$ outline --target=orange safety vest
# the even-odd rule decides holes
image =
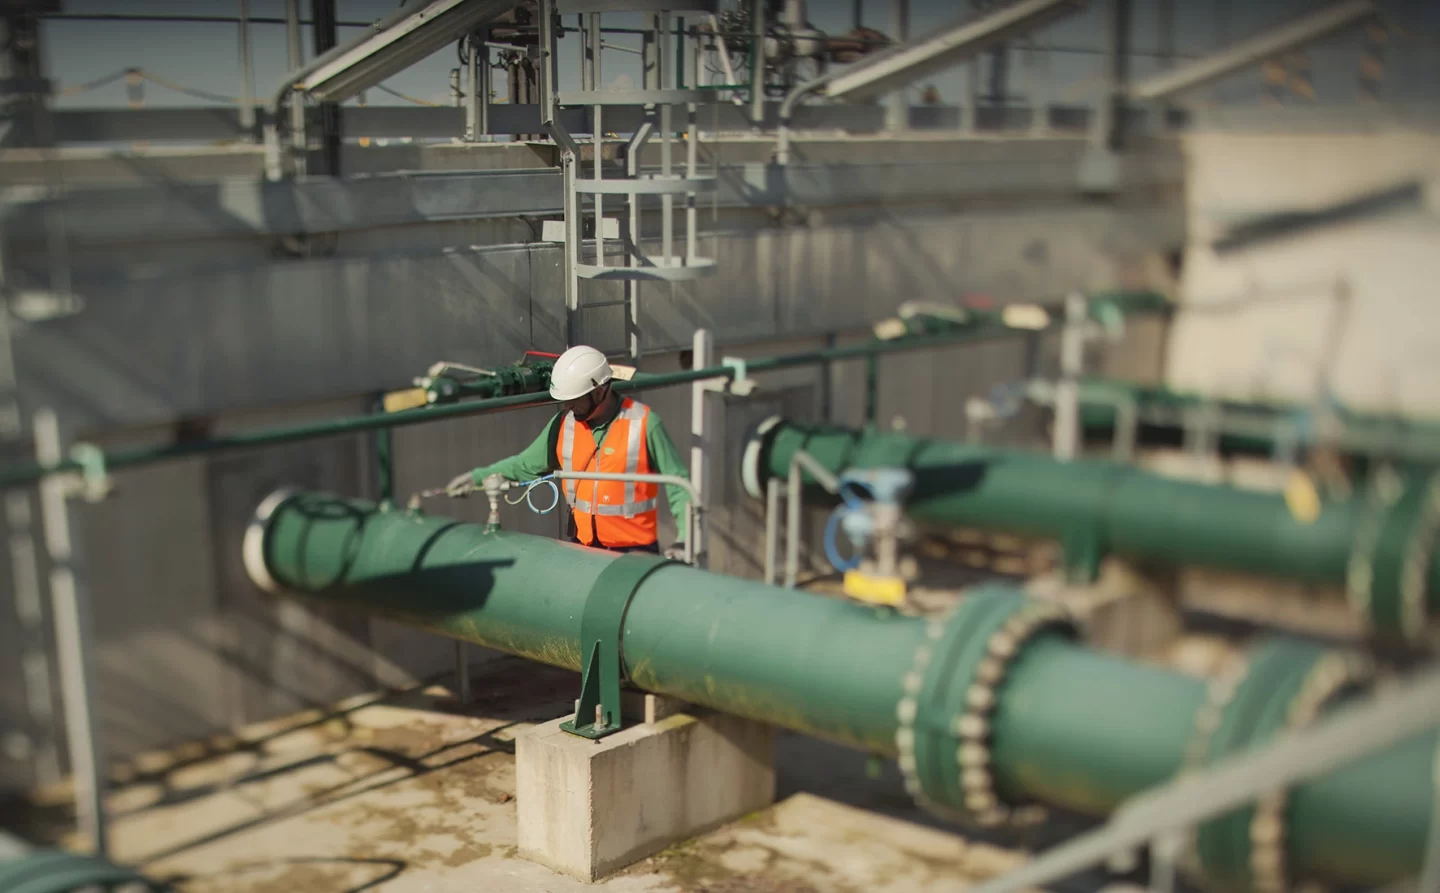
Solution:
[[[579,480],[564,480],[565,497],[573,512],[578,540],[583,544],[607,547],[647,546],[657,541],[659,486],[653,483]],[[651,473],[647,444],[648,406],[626,398],[597,446],[590,427],[570,412],[564,415],[556,445],[557,464],[562,470],[613,473]]]

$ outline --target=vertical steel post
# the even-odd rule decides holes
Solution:
[[[1091,131],[1092,144],[1097,148],[1114,151],[1122,148],[1125,140],[1130,44],[1131,7],[1129,0],[1108,0],[1106,27],[1105,93],[1096,114]]]
[[[44,541],[52,565],[49,580],[64,711],[79,830],[89,838],[94,853],[104,857],[108,851],[107,823],[104,799],[106,784],[104,749],[93,701],[94,675],[90,661],[93,636],[89,596],[81,552],[76,542],[68,493],[73,477],[53,474],[42,479],[39,487]],[[59,421],[53,410],[39,409],[33,420],[37,461],[48,465],[57,464],[64,459]]]
[[[468,649],[467,643],[460,641],[455,641],[455,652],[456,697],[462,706],[470,705],[471,700],[471,685]]]
[[[602,77],[602,50],[600,14],[592,12],[583,18],[584,27],[580,35],[580,40],[589,46],[590,59],[589,68],[589,89],[599,91]],[[593,148],[593,177],[598,181],[603,178],[602,162],[603,150],[603,106],[597,105],[592,107]],[[599,266],[605,266],[604,217],[604,202],[602,193],[596,192],[591,195],[594,211],[596,258],[595,263]]]
[[[906,86],[889,95],[886,111],[886,129],[890,131],[901,131],[909,128],[909,91]],[[908,38],[909,10],[909,0],[891,0],[892,21],[891,26],[894,40],[898,43],[903,42]]]
[[[866,427],[872,430],[878,428],[879,392],[879,360],[876,355],[872,354],[866,357],[865,423]]]
[[[1157,29],[1157,37],[1158,61],[1162,68],[1172,67],[1174,63],[1175,45],[1175,0],[1158,0]]]
[[[765,107],[766,48],[765,43],[766,32],[765,21],[765,0],[752,0],[753,43],[751,57],[751,114],[753,127],[760,128],[764,127]],[[723,40],[721,44],[723,51]]]
[[[377,492],[377,500],[383,504],[394,503],[393,470],[393,433],[391,428],[378,428],[374,433],[374,452]],[[385,413],[381,396],[376,401],[374,412]]]
[[[493,73],[490,62],[490,48],[486,42],[471,51],[478,54],[478,92],[477,136],[490,137],[490,113]]]
[[[710,428],[707,418],[710,402],[707,396],[711,390],[703,380],[692,383],[691,444],[691,463],[690,478],[694,492],[692,512],[691,551],[695,566],[703,568],[707,565],[707,553],[705,537],[706,510],[709,499],[708,463],[707,458],[712,446]],[[713,363],[713,335],[708,329],[699,328],[694,333],[692,345],[692,368],[701,369],[709,368]]]
[[[1055,458],[1066,461],[1075,458],[1079,436],[1079,409],[1078,378],[1083,372],[1085,330],[1088,319],[1088,303],[1083,294],[1073,293],[1067,296],[1065,304],[1066,321],[1061,336],[1060,378],[1056,387],[1054,414],[1053,451]]]
[[[802,504],[801,490],[802,474],[800,464],[792,459],[787,482],[786,506],[787,514],[786,527],[784,588],[794,589],[797,585],[799,562],[800,532]]]
[[[553,0],[540,0],[539,7],[540,26],[539,55],[539,72],[538,70],[540,114],[542,124],[548,124],[554,117],[555,94],[557,90],[555,61],[556,37],[554,30],[554,20],[555,16]]]
[[[764,582],[768,585],[774,585],[777,571],[776,564],[778,549],[780,519],[779,514],[780,490],[781,484],[778,478],[770,477],[766,484],[766,511],[764,565]]]
[[[464,139],[468,142],[476,142],[481,131],[479,122],[482,86],[480,54],[485,53],[488,69],[488,48],[482,43],[478,44],[467,35],[464,39],[467,51],[466,58],[466,90]]]
[[[290,151],[294,173],[305,174],[307,166],[306,152],[308,147],[308,137],[306,131],[306,114],[303,94],[293,89],[290,93]],[[286,0],[286,33],[289,71],[298,71],[303,65],[303,49],[301,39],[299,0]]]
[[[318,121],[318,154],[322,168],[320,173],[336,176],[340,174],[342,136],[340,126],[339,104],[335,102],[320,102],[317,107]],[[311,0],[312,20],[312,36],[314,53],[317,58],[338,45],[338,23],[336,9],[336,0]],[[460,103],[459,84],[459,70],[453,72],[453,86],[457,107]]]
[[[979,84],[981,75],[980,61],[976,58],[972,58],[967,65],[965,77],[966,93],[964,104],[961,110],[961,120],[960,129],[968,134],[973,134],[978,126],[978,107],[980,96]]]
[[[241,93],[239,109],[239,120],[246,142],[254,142],[256,120],[254,98],[253,66],[249,38],[249,0],[239,0],[238,51],[241,70]]]
[[[698,177],[698,142],[697,105],[690,102],[687,106],[687,133],[686,178],[693,180]],[[697,255],[697,235],[698,217],[697,196],[696,192],[687,192],[686,197],[686,211],[685,218],[686,238],[685,261],[687,265],[693,264]]]
[[[669,52],[672,38],[670,31],[671,19],[669,12],[656,16],[655,25],[658,33],[657,54],[657,67],[658,87],[663,90],[673,88],[674,76],[670,70]],[[668,102],[660,105],[660,128],[662,176],[667,178],[673,175],[673,142],[674,138],[673,105]],[[662,195],[662,250],[663,262],[667,266],[673,263],[674,257],[673,243],[674,239],[674,196],[668,192]]]

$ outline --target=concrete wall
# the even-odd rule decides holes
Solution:
[[[1184,139],[1188,168],[1188,232],[1183,291],[1186,308],[1173,329],[1166,375],[1172,386],[1243,399],[1264,398],[1311,400],[1326,381],[1340,401],[1356,408],[1403,414],[1440,415],[1440,310],[1433,299],[1434,283],[1440,275],[1440,206],[1433,200],[1440,177],[1440,135],[1393,121],[1366,132],[1282,134],[1197,133]],[[1361,217],[1339,220],[1227,252],[1216,252],[1210,244],[1235,223],[1272,213],[1319,210],[1411,182],[1428,184],[1430,201],[1400,201]]]
[[[106,446],[161,442],[366,412],[376,391],[401,386],[436,359],[488,364],[512,362],[527,348],[563,347],[563,284],[557,247],[514,243],[534,237],[529,222],[509,220],[442,221],[347,232],[333,246],[334,256],[278,257],[268,239],[233,234],[143,245],[91,246],[71,257],[77,289],[88,297],[81,314],[18,327],[15,352],[25,407],[55,406],[73,434]],[[102,504],[78,507],[96,616],[100,717],[116,760],[340,698],[382,684],[398,684],[449,671],[453,652],[448,643],[387,623],[263,597],[240,568],[239,542],[251,510],[272,489],[285,484],[365,495],[376,489],[370,435],[198,457],[118,474],[116,492]],[[1044,190],[815,208],[731,210],[709,221],[702,249],[720,259],[718,275],[687,286],[644,285],[641,294],[647,370],[675,369],[697,326],[714,329],[725,354],[764,356],[821,347],[829,337],[851,337],[907,299],[947,300],[978,291],[1002,300],[1055,296],[1075,287],[1164,284],[1160,255],[1180,238],[1179,209],[1162,189],[1100,203],[1055,190]],[[771,414],[859,423],[864,379],[862,363],[768,374],[753,398],[723,398],[714,460],[711,567],[722,572],[760,576],[763,507],[742,495],[735,471],[747,427]],[[16,599],[12,554],[0,549],[0,725],[0,791],[52,780],[65,764],[43,591],[39,618],[8,622],[31,610]],[[881,419],[902,418],[915,433],[963,437],[963,399],[1053,362],[1053,344],[1017,339],[1008,343],[887,358],[882,362]],[[520,450],[539,431],[551,410],[537,409],[398,429],[394,436],[396,495],[441,485],[457,472]],[[682,452],[690,447],[690,388],[680,387],[641,395],[664,417]],[[612,349],[624,344],[617,311],[601,309],[581,318],[582,337]],[[513,529],[555,536],[564,518],[511,507],[504,522]],[[11,269],[43,282],[48,258],[42,253],[12,259]],[[482,500],[437,504],[435,511],[483,522]],[[977,154],[976,181],[1003,166],[992,145]],[[613,285],[586,287],[585,302],[613,298]],[[1153,354],[1153,336],[1128,361],[1144,368]],[[814,517],[807,524],[807,562],[821,527]],[[876,143],[856,151],[882,154],[894,148]]]

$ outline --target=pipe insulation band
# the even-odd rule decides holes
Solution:
[[[770,479],[786,479],[793,454],[801,449],[837,476],[849,469],[892,467],[910,469],[917,483],[906,507],[911,518],[925,524],[987,529],[1062,542],[1067,569],[1095,569],[1104,553],[1177,566],[1201,566],[1345,588],[1358,612],[1379,635],[1420,641],[1440,611],[1440,561],[1434,560],[1440,534],[1440,476],[1427,481],[1380,477],[1350,500],[1325,502],[1319,517],[1309,524],[1292,516],[1283,495],[1167,478],[1126,465],[1094,460],[1059,461],[1035,452],[915,438],[899,433],[802,425],[771,417],[750,433],[742,458],[741,476],[750,495],[760,497]],[[820,503],[832,500],[807,477],[806,498]]]
[[[1265,641],[1250,652],[1242,672],[1231,674],[1214,687],[1211,700],[1196,715],[1195,739],[1191,742],[1189,770],[1211,765],[1255,747],[1284,732],[1307,727],[1339,700],[1364,689],[1373,678],[1373,666],[1359,654],[1328,650],[1308,642],[1280,638]],[[1289,888],[1286,820],[1288,801],[1283,789],[1264,797],[1257,803],[1207,822],[1196,830],[1194,868],[1213,886],[1226,889],[1248,889],[1264,893],[1278,893]]]
[[[1038,803],[1098,817],[1182,771],[1206,692],[1201,680],[1092,651],[1062,635],[1068,624],[995,585],[970,591],[953,617],[942,624],[812,593],[785,590],[670,563],[652,571],[635,586],[623,619],[623,659],[630,680],[643,690],[823,738],[875,754],[893,755],[904,741],[902,723],[929,749],[906,762],[912,786],[956,812],[990,804],[965,797],[990,790],[1014,821]],[[381,510],[371,503],[312,493],[289,493],[266,500],[246,538],[247,567],[258,584],[572,670],[581,669],[582,620],[588,599],[617,556],[581,546],[408,512]],[[1288,868],[1296,876],[1376,886],[1414,875],[1422,865],[1433,800],[1431,777],[1437,737],[1431,732],[1351,764],[1290,791],[1285,809]]]

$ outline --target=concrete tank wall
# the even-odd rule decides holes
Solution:
[[[1440,178],[1440,135],[1394,123],[1365,132],[1287,134],[1199,133],[1186,136],[1188,241],[1182,286],[1187,311],[1179,316],[1172,332],[1166,375],[1172,386],[1241,399],[1271,398],[1309,401],[1326,382],[1341,402],[1359,409],[1401,414],[1440,415],[1440,313],[1432,295],[1440,274],[1440,204],[1434,199]],[[1216,252],[1210,244],[1235,223],[1280,212],[1317,211],[1410,183],[1420,184],[1428,199],[1394,201],[1368,214],[1316,225],[1300,232],[1224,252]]]

